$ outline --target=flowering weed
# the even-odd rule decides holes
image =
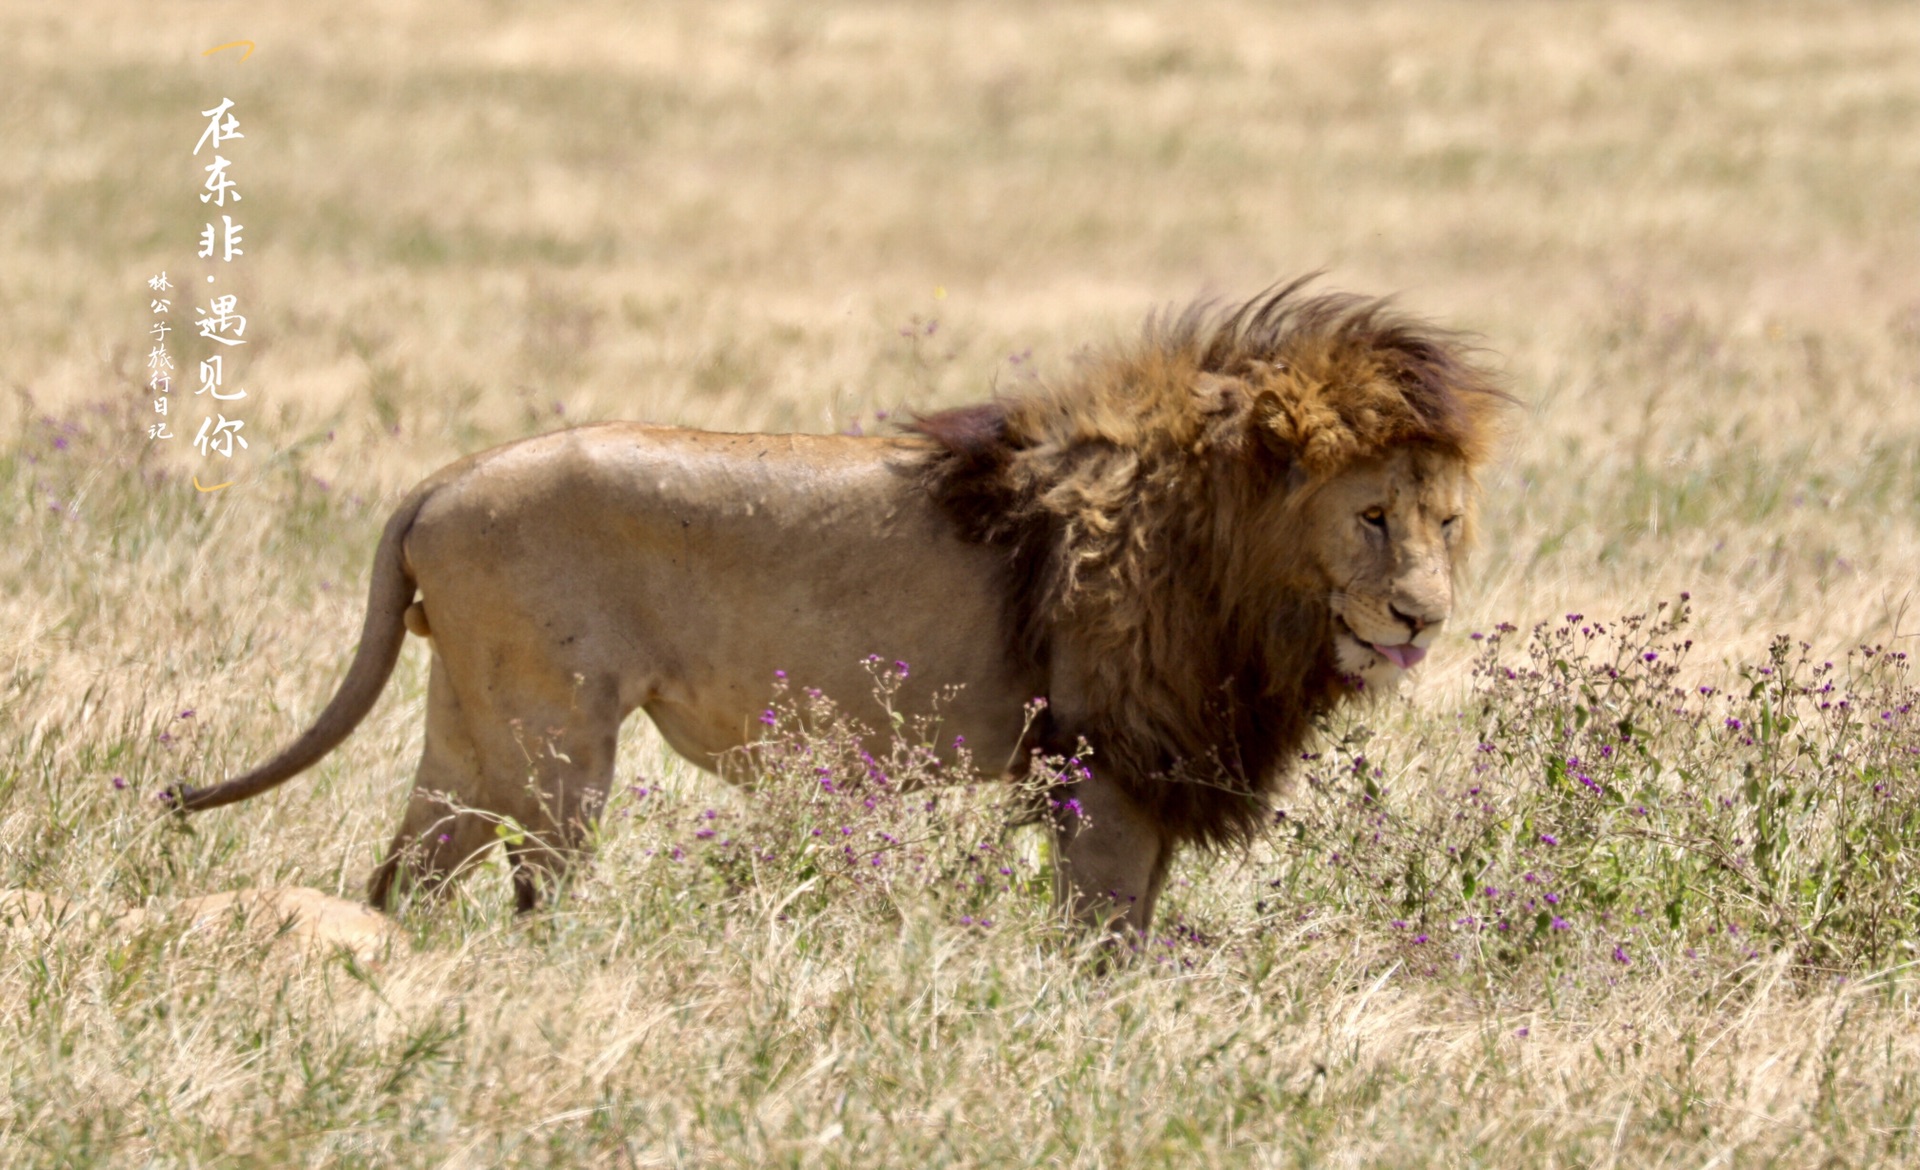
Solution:
[[[1571,614],[1525,633],[1504,625],[1480,641],[1472,706],[1449,723],[1431,725],[1387,754],[1364,724],[1339,730],[1328,750],[1306,760],[1301,802],[1279,817],[1284,858],[1273,887],[1302,902],[1343,904],[1399,936],[1426,932],[1462,961],[1510,965],[1537,958],[1562,971],[1632,966],[1636,955],[1745,960],[1784,950],[1803,967],[1853,971],[1896,959],[1920,927],[1920,725],[1907,655],[1864,645],[1839,662],[1811,660],[1806,647],[1778,638],[1764,661],[1737,666],[1719,683],[1700,682],[1688,669],[1687,598],[1609,623]]]
[[[748,791],[739,801],[656,800],[647,812],[655,821],[665,818],[673,843],[655,854],[679,871],[660,880],[687,882],[706,878],[719,901],[737,898],[756,906],[758,894],[778,895],[790,915],[821,912],[898,915],[910,904],[962,925],[986,927],[1005,915],[1010,895],[1029,906],[1048,895],[1040,858],[1008,838],[1008,825],[1041,793],[1069,777],[1079,761],[1054,761],[1035,770],[1038,779],[1013,786],[975,784],[972,754],[962,739],[942,733],[938,711],[950,694],[936,695],[932,715],[906,716],[897,700],[911,677],[910,664],[872,658],[866,662],[887,728],[878,734],[818,690],[793,688],[783,674],[775,680],[776,698],[761,717],[761,737],[726,762],[725,770]]]

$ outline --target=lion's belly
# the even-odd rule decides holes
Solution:
[[[907,718],[938,718],[930,737],[948,759],[959,738],[984,770],[998,773],[1013,756],[1031,683],[1021,685],[1007,659],[997,563],[966,546],[931,548],[904,537],[849,540],[844,530],[834,541],[817,535],[811,545],[787,543],[767,573],[720,565],[740,545],[723,540],[710,561],[696,549],[684,580],[670,579],[632,602],[635,623],[645,625],[662,653],[640,702],[675,750],[705,767],[714,766],[714,757],[760,736],[764,717],[781,691],[795,704],[816,688],[864,726],[884,732],[890,721],[876,694],[883,682],[893,689],[890,704]]]
[[[494,661],[525,663],[532,644],[553,673],[615,698],[620,711],[644,708],[676,751],[702,766],[758,735],[781,678],[792,696],[817,687],[867,727],[886,729],[887,715],[875,700],[870,656],[899,683],[893,706],[910,716],[932,713],[942,688],[959,688],[939,705],[938,747],[948,758],[961,737],[981,770],[996,773],[1013,757],[1035,682],[1016,669],[1005,646],[1004,561],[996,552],[962,542],[913,481],[885,461],[901,453],[898,445],[840,438],[729,436],[611,426],[569,432],[510,447],[438,492],[408,538],[407,550],[437,644],[453,647],[480,674]]]
[[[719,710],[709,704],[700,704],[696,695],[694,704],[659,696],[645,703],[642,708],[670,747],[682,757],[711,770],[726,753],[750,741],[736,725],[744,713]]]

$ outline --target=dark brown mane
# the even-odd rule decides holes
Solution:
[[[1006,549],[1013,651],[1048,681],[1051,706],[1039,747],[1067,755],[1083,736],[1093,748],[1092,768],[1121,779],[1177,839],[1217,844],[1247,836],[1265,821],[1268,802],[1309,737],[1314,718],[1349,691],[1333,664],[1324,590],[1288,573],[1303,538],[1290,498],[1353,463],[1409,444],[1432,448],[1475,466],[1489,455],[1500,411],[1509,401],[1458,336],[1397,313],[1384,301],[1337,294],[1305,297],[1301,279],[1235,307],[1202,304],[1150,321],[1141,342],[1108,354],[1063,383],[919,418],[910,429],[932,441],[920,473],[968,539]]]

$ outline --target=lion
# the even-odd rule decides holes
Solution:
[[[339,745],[375,704],[410,630],[432,647],[424,747],[402,821],[368,885],[368,902],[384,909],[402,886],[434,891],[496,840],[501,817],[529,830],[508,848],[517,906],[527,911],[578,854],[614,776],[616,735],[626,715],[643,709],[675,752],[712,771],[753,739],[780,672],[839,698],[867,695],[866,655],[911,663],[916,676],[959,687],[939,712],[942,728],[964,738],[981,779],[1088,746],[1088,767],[1070,792],[1080,813],[1053,822],[1056,903],[1087,925],[1146,933],[1176,850],[1243,843],[1261,827],[1320,716],[1350,696],[1380,691],[1423,659],[1452,612],[1455,570],[1470,540],[1478,468],[1489,456],[1506,394],[1458,336],[1400,314],[1384,300],[1302,292],[1302,279],[1241,304],[1151,317],[1141,340],[1085,362],[1069,377],[916,420],[885,436],[722,434],[636,423],[591,424],[508,444],[448,465],[405,496],[378,541],[361,643],[336,694],[308,730],[268,762],[214,787],[175,793],[181,811],[215,808],[282,784]]]
[[[342,946],[364,963],[389,955],[409,953],[410,945],[402,930],[390,919],[363,906],[308,887],[257,887],[228,891],[139,908],[119,907],[83,913],[65,898],[23,889],[0,890],[0,927],[55,928],[68,921],[82,923],[89,932],[104,926],[133,929],[156,922],[179,922],[189,934],[239,925],[270,943],[285,938],[298,945],[323,951]]]

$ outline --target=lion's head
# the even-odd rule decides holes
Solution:
[[[1050,715],[1040,747],[1069,749],[1083,736],[1093,747],[1095,764],[1153,806],[1175,836],[1211,843],[1243,836],[1264,821],[1267,799],[1303,746],[1315,716],[1343,697],[1417,665],[1452,610],[1454,570],[1469,537],[1475,468],[1488,456],[1505,396],[1456,336],[1394,313],[1384,302],[1339,295],[1304,297],[1301,281],[1224,312],[1204,305],[1149,325],[1144,342],[1090,363],[1068,381],[919,420],[915,429],[935,442],[924,468],[929,486],[971,538],[1007,549],[1014,647],[1049,679]]]
[[[1391,682],[1399,673],[1419,665],[1452,610],[1454,577],[1471,488],[1467,468],[1456,458],[1441,452],[1405,449],[1343,469],[1311,494],[1304,507],[1311,562],[1325,584],[1334,662],[1343,675],[1375,685]]]

